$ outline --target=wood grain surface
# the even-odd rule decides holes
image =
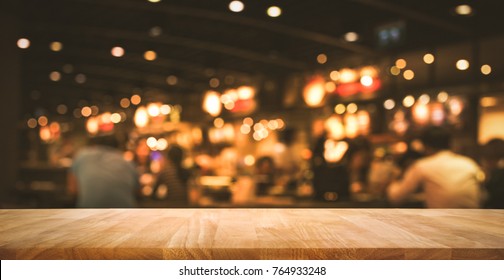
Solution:
[[[0,210],[0,259],[313,259],[504,259],[504,210],[408,209],[130,209],[60,209],[45,210]]]

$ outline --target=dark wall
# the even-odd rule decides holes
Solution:
[[[19,23],[16,17],[16,1],[8,0],[2,3],[0,10],[0,111],[0,195],[0,202],[7,201],[9,194],[15,185],[18,169],[18,124],[21,90],[20,79],[20,51],[17,47],[16,42],[20,36],[19,31]]]

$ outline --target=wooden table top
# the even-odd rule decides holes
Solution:
[[[453,259],[504,259],[504,210],[410,209],[127,209],[45,209],[0,210],[0,259]]]

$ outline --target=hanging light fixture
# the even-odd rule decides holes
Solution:
[[[203,110],[207,112],[212,116],[216,117],[217,116],[221,113],[222,107],[222,102],[221,104],[219,93],[218,93],[214,91],[208,91],[205,95],[203,103]]]
[[[325,90],[325,84],[323,79],[319,77],[317,77],[308,83],[304,89],[303,96],[305,101],[308,106],[313,107],[317,107],[321,105],[324,99],[326,93]]]

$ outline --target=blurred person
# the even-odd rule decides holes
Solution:
[[[320,201],[329,201],[346,200],[350,198],[350,175],[348,171],[350,152],[347,150],[339,154],[340,158],[336,160],[326,159],[327,154],[326,147],[329,139],[326,132],[324,132],[318,137],[312,150],[311,167],[313,173],[313,177],[312,181],[314,193],[314,199]],[[339,142],[347,144],[348,138]]]
[[[351,147],[349,153],[349,165],[348,165],[350,177],[350,190],[354,193],[364,192],[368,186],[368,181],[371,164],[372,157],[371,156],[371,143],[365,136],[359,136],[351,141]]]
[[[451,133],[444,128],[432,126],[425,129],[420,137],[425,149],[425,157],[416,161],[405,171],[402,179],[394,182],[388,187],[387,192],[388,199],[394,204],[399,204],[404,202],[420,189],[425,197],[424,205],[428,208],[479,208],[481,203],[482,193],[480,188],[481,178],[481,170],[475,161],[469,158],[461,155],[456,154],[449,150],[451,143]]]
[[[486,178],[484,186],[487,193],[487,198],[484,204],[484,208],[499,209],[504,209],[504,140],[502,139],[495,138],[488,141],[481,149],[481,163],[486,175]]]
[[[76,196],[77,200],[76,206],[80,208],[130,208],[136,206],[136,195],[139,189],[139,179],[137,171],[133,163],[126,161],[123,157],[123,153],[118,149],[119,144],[116,138],[112,135],[100,136],[90,139],[89,146],[84,148],[77,152],[70,169],[68,181],[68,192]]]
[[[186,205],[188,202],[188,183],[192,173],[187,169],[183,167],[184,154],[184,150],[180,147],[176,145],[171,145],[165,154],[165,159],[161,171],[159,172],[154,193],[159,197],[157,198],[166,197],[167,201],[173,202],[177,205]]]

